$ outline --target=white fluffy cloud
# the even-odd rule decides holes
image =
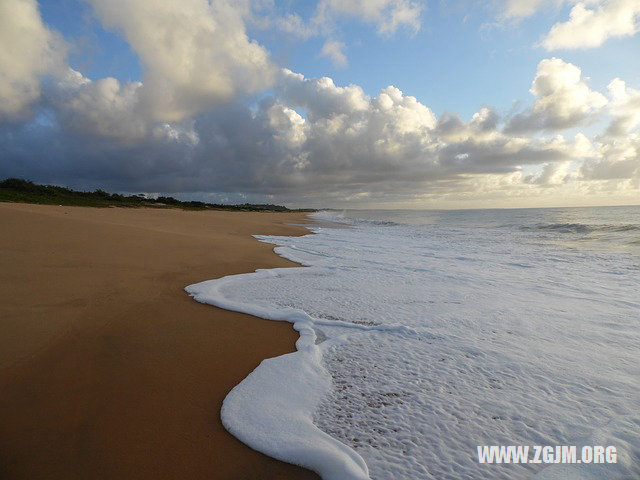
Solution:
[[[607,0],[599,2],[579,2],[571,9],[569,21],[555,24],[541,44],[548,50],[588,48],[598,47],[610,38],[629,36],[636,34],[640,29],[640,0]]]
[[[4,117],[15,117],[27,113],[30,105],[39,98],[41,78],[45,75],[62,71],[65,52],[65,45],[60,36],[50,30],[42,23],[36,0],[1,0],[0,5],[0,73],[0,121]]]
[[[141,82],[131,82],[123,84],[116,79],[110,77],[92,81],[85,77],[80,73],[69,68],[65,74],[54,83],[48,86],[45,95],[46,99],[56,110],[58,117],[58,121],[66,127],[86,134],[93,135],[125,141],[134,141],[144,137],[147,133],[149,122],[139,109]]]
[[[610,112],[613,118],[607,130],[607,135],[618,136],[622,136],[631,132],[640,122],[640,91],[627,87],[624,81],[617,78],[610,83],[608,87],[611,99],[609,107]]]
[[[569,19],[554,24],[541,41],[541,46],[550,51],[562,49],[583,49],[599,47],[610,38],[616,38],[632,36],[640,31],[640,0],[585,0],[581,1],[571,0],[500,0],[499,7],[501,17],[518,20],[532,15],[543,10],[548,11],[558,11],[558,7],[567,4],[571,5]]]
[[[546,186],[553,186],[560,185],[569,181],[571,177],[570,176],[571,161],[562,161],[564,162],[549,163],[545,163],[539,173],[527,176],[524,179],[525,183],[536,184]]]
[[[627,86],[625,82],[617,78],[608,85],[610,99],[608,109],[611,120],[604,132],[593,140],[590,154],[585,155],[579,171],[582,180],[600,182],[599,188],[621,189],[630,188],[640,189],[640,133],[638,129],[640,122],[640,91]],[[636,198],[640,198],[639,191]]]
[[[361,87],[354,85],[343,87],[336,86],[331,78],[325,77],[318,79],[306,79],[303,75],[284,69],[280,74],[275,87],[276,92],[278,97],[283,98],[292,105],[296,105],[308,111],[307,116],[312,119],[319,117],[325,118],[338,115],[361,111],[368,109],[370,100]]]
[[[530,92],[536,97],[533,107],[527,111],[514,116],[509,123],[507,130],[513,132],[524,132],[544,129],[553,130],[569,128],[587,122],[607,104],[607,99],[600,93],[590,89],[579,68],[558,58],[543,59],[539,64]]]
[[[640,134],[636,133],[621,138],[607,139],[596,143],[598,154],[592,158],[586,159],[582,165],[580,171],[583,179],[588,180],[616,180],[620,182],[626,182],[633,179],[637,183],[636,188],[640,188]]]
[[[139,57],[144,69],[144,83],[140,91],[140,108],[146,111],[152,119],[160,121],[179,121],[187,117],[231,101],[239,94],[258,92],[271,85],[275,69],[269,61],[267,50],[247,37],[242,15],[245,11],[228,0],[184,0],[180,2],[169,0],[88,0],[103,23],[109,28],[121,32]]]

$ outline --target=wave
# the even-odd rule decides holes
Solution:
[[[492,442],[505,437],[516,444],[583,445],[577,441],[595,432],[590,444],[616,445],[621,451],[617,466],[591,472],[582,467],[574,473],[600,479],[639,478],[638,423],[630,419],[638,402],[637,367],[628,357],[640,335],[633,320],[638,309],[636,257],[607,255],[559,248],[540,252],[539,237],[564,229],[603,228],[626,232],[640,229],[631,218],[593,220],[571,223],[554,222],[559,216],[542,217],[536,212],[519,224],[503,225],[504,217],[479,219],[473,211],[463,218],[457,213],[439,223],[386,228],[370,220],[416,220],[406,213],[326,211],[311,215],[317,219],[340,223],[348,228],[308,227],[317,234],[298,237],[255,236],[261,241],[273,244],[278,255],[306,266],[260,271],[191,285],[186,289],[197,301],[266,318],[291,322],[300,335],[293,353],[265,361],[227,395],[221,413],[224,427],[243,442],[270,456],[305,466],[328,480],[403,479],[432,477],[445,479],[486,478],[509,480],[530,478],[538,469],[528,465],[482,471],[472,456],[479,438]],[[549,467],[538,478],[546,480],[566,478],[565,471]],[[638,234],[595,234],[588,239],[624,237],[625,242]],[[526,222],[529,232],[517,233]]]
[[[577,223],[540,223],[533,225],[525,225],[518,227],[522,230],[527,231],[536,230],[563,233],[586,234],[594,232],[606,232],[615,233],[640,231],[640,225],[635,224],[613,225],[597,225]]]
[[[352,225],[365,225],[389,227],[393,226],[406,225],[402,223],[386,220],[378,220],[359,218],[354,218],[346,216],[344,212],[340,213],[333,211],[321,211],[309,215],[313,220]]]

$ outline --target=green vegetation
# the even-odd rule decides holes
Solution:
[[[181,201],[169,196],[160,196],[156,199],[147,198],[143,195],[131,195],[111,194],[99,189],[92,192],[82,192],[63,187],[48,185],[40,185],[27,180],[15,178],[9,178],[0,182],[0,202],[15,202],[62,205],[102,207],[142,207],[165,208],[177,208],[197,210],[203,210],[207,209],[216,210],[251,211],[275,211],[279,212],[292,211],[301,212],[314,210],[306,209],[291,210],[283,206],[268,204],[252,204],[230,205],[214,204],[196,201]]]

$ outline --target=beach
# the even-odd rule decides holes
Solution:
[[[298,235],[308,232],[304,227],[291,225],[307,222],[303,214],[48,206],[0,203],[0,431],[0,477],[4,479],[303,479],[320,478],[305,470],[272,459],[248,448],[225,431],[219,419],[220,406],[227,393],[266,358],[293,351],[297,335],[289,323],[271,322],[197,303],[183,291],[186,285],[226,275],[295,264],[272,253],[273,246],[257,242],[251,234]]]

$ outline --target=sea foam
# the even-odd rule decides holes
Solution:
[[[400,214],[382,212],[340,216],[328,212],[315,217],[349,224],[347,228],[311,227],[315,234],[301,237],[256,237],[277,246],[275,252],[306,267],[268,270],[205,282],[187,287],[196,300],[269,319],[290,321],[301,334],[294,353],[265,361],[225,398],[221,419],[228,430],[248,445],[273,457],[310,468],[326,479],[490,479],[560,478],[621,479],[640,477],[639,365],[637,347],[640,343],[639,256],[613,249],[601,250],[598,243],[582,249],[584,239],[559,235],[587,235],[580,229],[526,229],[525,225],[585,223],[572,211],[570,218],[557,218],[557,212],[486,213]],[[480,465],[475,457],[477,445],[582,445],[586,442],[615,445],[619,453],[618,464],[596,466]]]
[[[313,326],[313,319],[302,310],[230,301],[219,290],[229,284],[249,279],[253,281],[264,281],[275,276],[290,274],[296,269],[275,269],[271,270],[259,270],[254,273],[225,277],[188,286],[186,290],[196,301],[273,320],[290,321],[301,336],[296,343],[296,352],[265,360],[246,378],[230,392],[223,402],[221,417],[225,428],[244,443],[261,452],[278,459],[305,467],[318,473],[326,480],[364,480],[369,478],[366,463],[354,450],[317,428],[313,422],[313,414],[322,398],[327,394],[331,386],[330,376],[322,364],[320,348],[315,344],[316,336]]]

